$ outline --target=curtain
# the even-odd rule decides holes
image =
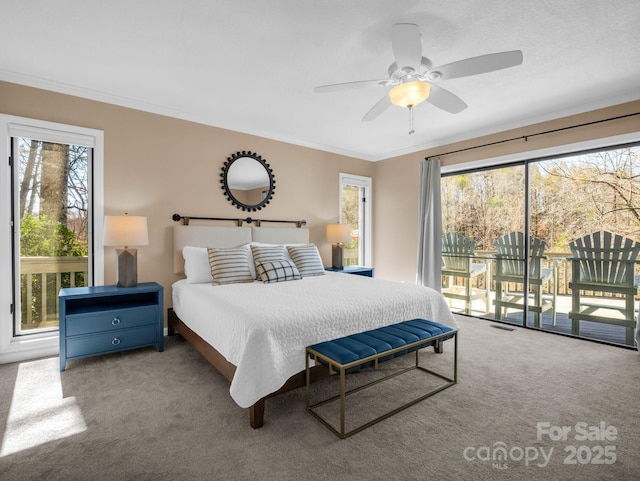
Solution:
[[[417,283],[434,289],[440,292],[441,288],[441,251],[442,233],[441,210],[440,167],[439,159],[424,160],[420,165],[419,215],[418,250]]]

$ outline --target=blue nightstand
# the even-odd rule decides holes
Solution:
[[[363,276],[368,277],[374,277],[374,267],[358,266],[345,266],[341,269],[329,268],[325,268],[326,271],[343,273]]]
[[[64,288],[59,291],[60,371],[65,371],[67,360],[153,345],[157,345],[160,352],[164,350],[163,327],[163,287],[155,282],[137,284],[133,287],[99,286]]]

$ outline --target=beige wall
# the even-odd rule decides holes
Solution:
[[[467,148],[557,129],[640,112],[640,100],[607,108],[494,134],[386,160],[375,163],[373,193],[375,206],[373,224],[374,255],[373,260],[377,275],[396,280],[415,282],[417,258],[418,179],[420,162],[427,157]],[[526,141],[519,140],[441,157],[441,165],[445,166],[527,152],[597,139],[638,132],[640,137],[640,115],[627,118],[563,131],[552,134],[530,137]]]
[[[165,306],[171,305],[171,285],[178,277],[172,273],[172,214],[202,216],[307,220],[311,241],[317,244],[326,265],[330,265],[331,247],[324,240],[326,223],[335,223],[338,218],[339,173],[343,172],[372,177],[374,164],[365,161],[163,116],[4,82],[0,82],[0,113],[80,126],[104,131],[105,195],[105,215],[115,215],[125,213],[148,216],[150,246],[138,248],[139,281],[157,281],[165,287]],[[276,179],[275,195],[266,209],[253,213],[244,212],[232,206],[225,197],[219,181],[222,166],[227,157],[238,150],[250,150],[258,153],[270,164]],[[105,284],[115,283],[115,254],[112,247],[105,250]]]
[[[171,214],[231,217],[246,217],[247,213],[232,207],[223,195],[219,182],[222,165],[227,156],[239,150],[251,150],[262,155],[273,168],[277,184],[275,196],[267,209],[251,215],[256,218],[293,219],[306,218],[312,241],[317,243],[326,264],[330,264],[331,248],[324,240],[325,223],[336,222],[338,214],[338,174],[342,172],[373,177],[373,262],[378,277],[415,282],[417,252],[418,172],[420,162],[426,157],[454,150],[640,111],[640,101],[625,104],[427,150],[374,163],[190,122],[4,82],[0,82],[0,112],[8,114],[99,129],[105,131],[105,215],[119,214],[126,211],[133,215],[147,215],[149,223],[150,245],[139,249],[139,280],[154,280],[164,285],[166,290],[166,305],[170,305],[170,284],[179,277],[172,274],[171,245]],[[499,145],[459,154],[442,157],[442,165],[448,165],[640,131],[639,117],[625,119]],[[113,283],[115,279],[113,248],[105,252],[105,283]]]

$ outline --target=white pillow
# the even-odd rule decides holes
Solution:
[[[254,278],[251,273],[249,265],[249,254],[246,248],[242,247],[236,248],[207,248],[210,268],[214,285],[237,283],[253,282]]]
[[[184,270],[187,283],[191,284],[200,283],[212,283],[213,279],[211,273],[211,269],[207,252],[207,248],[203,247],[185,246],[182,251],[183,257],[185,261]]]
[[[324,275],[325,272],[321,258],[315,244],[308,244],[310,245],[294,246],[289,246],[288,249],[292,259],[301,275],[304,277],[309,276]]]

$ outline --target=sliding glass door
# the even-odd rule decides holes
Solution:
[[[601,150],[527,161],[493,168],[445,175],[442,179],[443,232],[450,234],[443,242],[443,290],[454,311],[493,320],[623,345],[632,346],[638,303],[640,248],[640,146],[627,145]],[[446,268],[453,258],[463,258],[467,262],[458,262],[459,273]],[[455,256],[446,244],[451,242],[456,234]]]
[[[443,177],[441,184],[442,194],[442,215],[444,239],[443,246],[443,256],[444,272],[442,293],[450,300],[452,310],[478,316],[495,318],[518,324],[523,323],[523,309],[506,309],[507,303],[516,303],[524,289],[524,262],[523,251],[518,251],[515,241],[525,230],[526,199],[523,195],[526,189],[526,172],[524,164],[457,174]],[[501,296],[496,302],[496,280],[500,279],[497,288]],[[460,272],[455,271],[456,263]],[[519,305],[524,306],[525,299]]]

